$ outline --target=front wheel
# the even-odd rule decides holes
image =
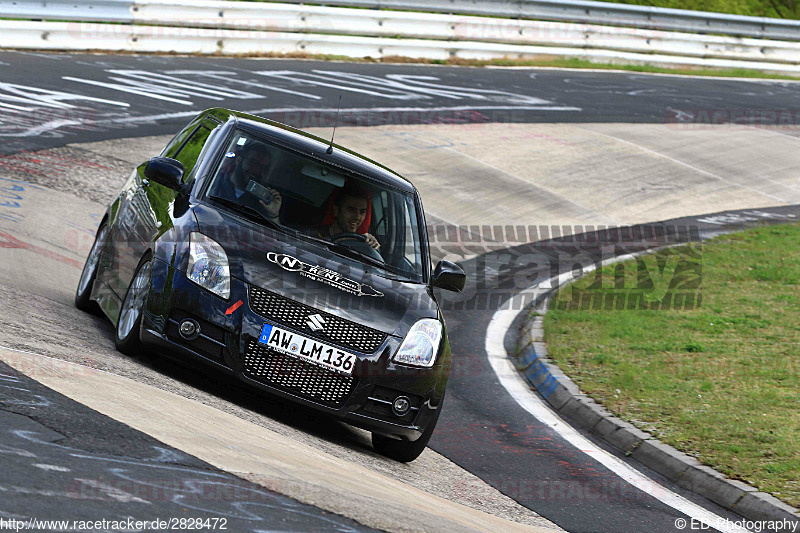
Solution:
[[[104,223],[98,230],[91,250],[87,258],[77,287],[74,301],[77,308],[83,311],[96,314],[100,311],[96,303],[90,299],[94,284],[97,276],[100,258],[108,233],[108,226]]]
[[[420,438],[413,442],[409,441],[390,438],[376,433],[372,433],[372,442],[374,450],[382,455],[400,462],[410,462],[416,459],[425,449],[433,433],[443,406],[441,401],[432,419]]]
[[[152,259],[146,258],[140,262],[138,267],[124,299],[115,331],[115,346],[119,351],[128,355],[136,355],[141,351],[142,345],[139,336],[141,324],[141,319],[145,300],[149,290],[152,268]]]

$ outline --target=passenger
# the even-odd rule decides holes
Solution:
[[[233,200],[262,212],[273,221],[278,222],[282,199],[280,194],[275,188],[263,187],[271,164],[271,153],[263,143],[251,142],[243,148],[240,154],[231,156],[232,164],[226,163],[222,166],[217,181],[220,185],[216,189],[216,194]],[[252,182],[263,188],[256,187],[256,192],[247,189]],[[260,195],[259,190],[263,191]]]

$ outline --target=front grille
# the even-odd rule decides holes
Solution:
[[[274,351],[256,342],[251,340],[245,354],[244,371],[247,376],[267,385],[281,389],[335,407],[341,406],[351,393],[356,383],[356,378],[340,374],[313,364]]]
[[[360,325],[281,296],[261,288],[250,286],[249,293],[250,307],[258,314],[285,325],[307,333],[314,337],[330,341],[343,347],[355,350],[364,353],[373,353],[383,342],[387,335],[379,331]],[[322,315],[325,321],[324,330],[320,332],[312,332],[306,323],[309,316],[314,314]]]

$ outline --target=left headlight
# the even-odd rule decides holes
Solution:
[[[435,361],[442,334],[442,326],[438,319],[420,319],[411,328],[393,358],[395,362],[403,364],[424,367],[432,367]]]
[[[230,298],[230,270],[227,256],[223,248],[215,241],[200,233],[194,232],[190,234],[190,248],[187,275],[188,279],[209,291],[226,299]]]

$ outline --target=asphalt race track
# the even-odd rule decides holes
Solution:
[[[699,114],[722,113],[716,121],[796,124],[797,116],[782,117],[775,114],[793,110],[797,99],[796,83],[703,79],[623,73],[370,64],[281,60],[264,60],[51,54],[0,52],[0,107],[2,118],[3,153],[60,146],[70,142],[86,142],[114,138],[170,134],[198,110],[220,105],[280,120],[302,128],[330,127],[341,95],[340,125],[483,123],[680,123]],[[30,108],[39,110],[31,117]]]
[[[362,469],[490,515],[550,531],[676,531],[675,520],[693,518],[657,497],[667,489],[706,511],[735,521],[737,517],[598,443],[654,483],[651,491],[639,490],[524,410],[502,387],[487,360],[485,337],[493,312],[524,288],[576,267],[648,248],[653,242],[611,235],[570,240],[569,234],[592,234],[598,226],[655,223],[660,232],[682,227],[684,241],[760,223],[796,220],[800,212],[793,147],[799,142],[794,123],[780,122],[781,112],[796,107],[799,86],[795,83],[704,79],[624,73],[313,62],[309,61],[12,53],[0,53],[0,189],[17,208],[0,206],[0,346],[42,354],[155,388],[218,411]],[[126,358],[112,349],[110,326],[69,307],[98,214],[135,164],[149,156],[198,110],[219,106],[253,112],[327,135],[341,94],[338,142],[367,154],[408,176],[420,188],[431,228],[438,235],[459,234],[457,240],[435,239],[435,256],[459,259],[472,285],[462,296],[441,295],[455,360],[446,407],[427,452],[411,465],[397,465],[373,453],[364,434],[170,362]],[[293,484],[273,471],[273,485],[251,478],[210,452],[191,447],[191,435],[171,437],[155,421],[104,415],[108,398],[90,406],[92,390],[63,395],[41,384],[53,379],[52,372],[20,372],[0,362],[0,449],[9,473],[0,479],[0,517],[77,518],[228,517],[231,531],[400,529],[402,509],[364,511],[382,500],[332,501],[323,482],[311,499],[309,484]],[[452,511],[419,515],[407,528],[469,528]],[[464,206],[495,188],[523,198],[517,206],[506,197],[494,199],[495,210]],[[769,151],[770,172],[761,160],[732,161],[747,149]],[[642,167],[666,174],[658,180],[637,174]],[[472,527],[502,530],[501,522],[486,521]],[[580,153],[599,146],[593,161],[580,159]],[[515,349],[512,329],[503,340],[509,353]],[[528,231],[509,235],[509,219]],[[621,198],[618,203],[593,201],[605,194]],[[723,136],[727,146],[710,147]],[[530,155],[542,144],[550,151]],[[523,197],[534,186],[537,198]]]
[[[359,531],[370,530],[351,520],[328,514],[214,468],[177,450],[170,449],[154,439],[50,390],[0,362],[0,376],[5,386],[0,391],[0,419],[4,431],[14,436],[3,442],[3,503],[1,509],[4,518],[19,516],[21,512],[46,519],[52,512],[54,494],[63,493],[82,502],[70,516],[71,520],[95,521],[101,516],[109,520],[126,520],[132,509],[148,501],[148,519],[178,517],[191,508],[194,516],[214,517],[234,532],[256,527],[267,530],[310,530]]]

